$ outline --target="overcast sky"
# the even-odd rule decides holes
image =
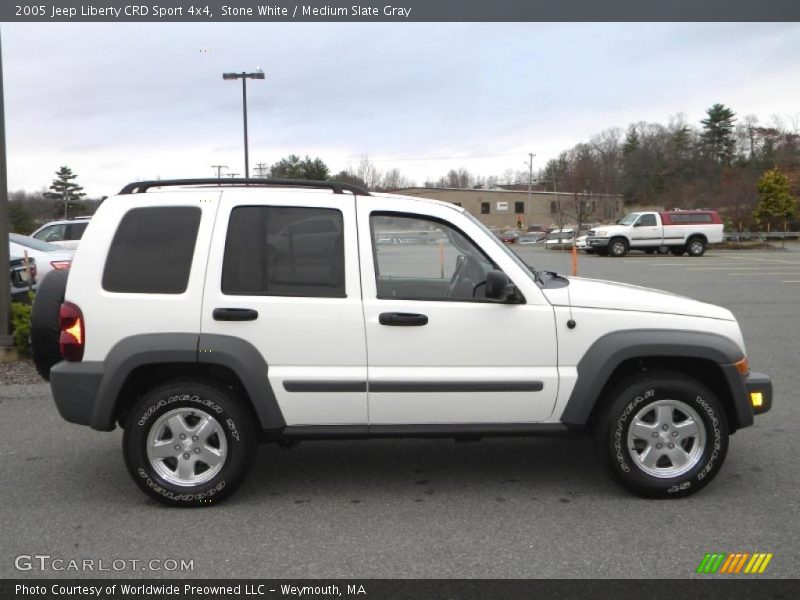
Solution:
[[[730,105],[739,115],[756,114],[763,120],[800,114],[800,24],[471,24],[54,24],[2,24],[10,190],[37,190],[49,185],[58,166],[70,165],[90,196],[111,195],[127,182],[139,179],[213,176],[212,164],[228,164],[233,172],[243,173],[241,85],[221,78],[222,71],[264,69],[266,81],[249,82],[250,163],[270,163],[290,153],[322,157],[335,172],[367,154],[382,169],[397,167],[419,185],[461,165],[480,175],[500,174],[507,168],[524,170],[528,151],[536,152],[534,167],[602,129],[641,120],[664,122],[680,111],[694,124],[715,101]]]

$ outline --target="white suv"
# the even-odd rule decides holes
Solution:
[[[769,377],[750,373],[740,329],[729,310],[658,291],[531,270],[468,212],[455,205],[414,197],[370,193],[348,184],[259,180],[183,180],[134,183],[103,203],[87,229],[66,283],[43,285],[34,307],[34,323],[52,321],[60,303],[60,363],[39,365],[49,375],[56,404],[64,419],[105,431],[123,426],[125,463],[138,486],[158,500],[175,505],[203,505],[220,501],[242,483],[258,441],[287,443],[305,439],[388,437],[477,437],[590,431],[595,437],[599,456],[625,488],[650,497],[678,497],[697,491],[717,473],[725,457],[729,434],[753,423],[754,414],[770,409],[773,394]],[[416,233],[403,244],[377,243],[404,231]],[[528,333],[508,339],[507,330]]]

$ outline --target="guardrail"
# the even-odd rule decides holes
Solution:
[[[787,231],[785,232],[781,231],[761,232],[742,231],[742,232],[724,232],[723,241],[730,241],[734,242],[741,241],[758,241],[781,240],[796,240],[800,239],[800,232]]]

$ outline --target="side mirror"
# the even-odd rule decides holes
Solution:
[[[504,272],[497,270],[490,270],[486,276],[486,283],[485,294],[486,298],[496,302],[505,302],[510,298],[516,295],[516,286],[512,283]]]
[[[638,221],[632,226],[637,227],[643,226],[642,225],[642,223],[640,221]]]

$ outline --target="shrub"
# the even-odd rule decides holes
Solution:
[[[30,356],[30,341],[31,319],[33,293],[30,293],[30,297],[28,302],[13,302],[11,306],[11,322],[15,344],[21,353],[26,356]]]

